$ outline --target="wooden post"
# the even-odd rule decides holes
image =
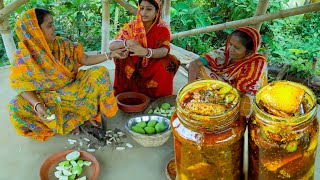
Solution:
[[[240,20],[233,21],[215,25],[200,28],[187,31],[181,32],[171,35],[171,39],[174,39],[189,36],[195,35],[203,33],[207,33],[221,30],[225,29],[238,27],[253,24],[257,24],[266,21],[268,21],[276,19],[283,18],[300,14],[304,14],[305,13],[319,11],[320,9],[320,3],[314,3],[316,4],[311,4],[295,8],[292,8],[273,13],[257,16]]]
[[[106,52],[109,50],[110,28],[110,0],[102,0],[102,34],[102,40],[101,49],[101,53]]]
[[[163,4],[162,13],[162,19],[166,22],[169,27],[170,27],[170,12],[171,4],[171,0],[164,0],[162,4]]]
[[[10,30],[8,21],[5,19],[1,21],[0,22],[0,31],[4,45],[6,52],[8,58],[11,63],[13,59],[13,55],[16,49],[16,46],[12,35]],[[3,10],[4,6],[3,0],[0,0],[0,11]],[[7,17],[5,14],[4,17]],[[1,15],[3,15],[2,13]]]
[[[269,0],[259,0],[256,10],[255,15],[253,16],[258,16],[266,14],[267,9],[269,5]],[[252,27],[256,29],[259,33],[262,23],[261,21],[260,23],[256,24],[255,23]]]
[[[17,9],[26,3],[30,1],[28,0],[14,0],[16,1],[12,2],[6,6],[1,8],[0,11],[0,22],[1,22],[7,19],[7,15],[8,16],[12,13]],[[1,4],[3,4],[3,1],[1,0]]]

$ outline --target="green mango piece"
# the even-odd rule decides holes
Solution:
[[[155,129],[157,133],[161,133],[164,129],[165,127],[163,123],[162,122],[158,122],[155,127]]]
[[[146,134],[145,133],[144,129],[138,126],[134,126],[130,128],[135,132],[142,134]]]
[[[299,142],[298,144],[298,141],[292,141],[288,143],[286,147],[287,152],[293,152],[297,150]]]
[[[218,93],[221,94],[225,94],[229,93],[232,89],[232,87],[230,86],[226,86],[222,87],[221,89],[219,89]]]
[[[164,103],[161,105],[161,109],[166,110],[170,109],[170,104],[168,103]]]
[[[66,160],[61,162],[60,161],[59,166],[63,166],[68,165],[70,164],[68,160]]]
[[[149,114],[153,114],[153,109],[151,109],[146,113]]]
[[[147,125],[149,127],[155,127],[155,126],[157,123],[158,122],[154,120],[150,120]]]
[[[50,116],[52,114],[50,110],[51,109],[47,109],[46,111]]]
[[[143,128],[147,126],[147,123],[143,121],[138,123],[134,126],[138,126],[142,128]]]
[[[154,127],[148,127],[148,126],[144,128],[145,132],[148,134],[155,134],[156,131]]]
[[[228,94],[227,96],[226,94],[225,101],[226,103],[230,103],[231,102],[235,99],[235,95],[233,94]]]

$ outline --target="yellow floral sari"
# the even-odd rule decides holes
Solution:
[[[75,44],[65,38],[57,37],[53,43],[47,43],[43,34],[38,24],[35,9],[29,9],[17,22],[15,28],[16,33],[20,41],[12,63],[10,69],[10,85],[16,90],[18,94],[14,99],[9,102],[8,108],[11,122],[19,135],[28,136],[39,141],[43,141],[56,134],[67,134],[88,120],[94,120],[101,121],[101,112],[108,117],[114,116],[118,109],[111,84],[108,70],[104,67],[95,67],[85,70],[77,70],[81,66],[80,60],[83,55],[82,44]],[[49,122],[43,122],[38,119],[37,115],[33,110],[33,106],[19,94],[27,91],[34,91],[49,110],[56,115],[56,119]]]

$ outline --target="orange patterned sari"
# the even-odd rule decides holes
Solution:
[[[173,78],[180,65],[180,61],[174,56],[169,54],[162,58],[144,58],[136,56],[129,56],[125,59],[115,59],[115,63],[116,67],[114,84],[115,94],[128,91],[139,92],[151,97],[160,97],[170,95],[173,93]],[[138,11],[136,19],[127,24],[126,23],[114,40],[124,40],[133,39],[139,42],[143,47],[155,49],[158,48],[166,48],[170,51],[170,32],[165,22],[160,19],[160,13],[161,9],[160,7],[156,18],[151,28],[146,32],[141,18],[140,7],[138,7]],[[158,1],[159,8],[162,4]]]
[[[82,45],[73,43],[65,38],[57,37],[53,43],[47,43],[43,34],[38,24],[35,9],[29,9],[17,22],[15,28],[17,34],[20,41],[12,63],[10,69],[10,84],[13,89],[17,91],[18,95],[10,101],[8,107],[10,119],[18,134],[42,141],[46,140],[55,134],[67,134],[88,120],[100,120],[100,112],[109,117],[115,115],[118,109],[111,84],[108,70],[104,67],[96,67],[85,70],[77,70],[81,66],[80,60],[83,55]],[[19,94],[26,91],[34,91],[38,97],[46,106],[50,111],[56,115],[56,119],[49,122],[43,122],[39,120],[37,115],[33,110],[33,106]]]
[[[252,108],[253,98],[257,90],[263,86],[267,84],[267,62],[265,57],[261,54],[256,54],[260,43],[260,34],[253,28],[247,26],[245,27],[240,27],[236,29],[246,33],[252,38],[254,45],[253,53],[249,55],[242,59],[239,59],[231,63],[230,64],[229,51],[229,43],[231,36],[228,36],[225,48],[212,51],[207,54],[205,54],[200,57],[202,61],[207,61],[208,65],[201,68],[200,73],[200,78],[205,79],[217,79],[222,80],[231,84],[242,93],[245,95],[242,97],[242,101],[241,115],[249,117],[252,112]]]

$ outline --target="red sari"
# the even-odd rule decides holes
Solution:
[[[260,36],[259,32],[248,26],[240,27],[236,29],[245,33],[249,35],[254,43],[253,52],[242,59],[238,59],[232,63],[229,54],[229,43],[231,36],[228,36],[225,48],[212,51],[208,53],[201,56],[200,59],[205,65],[200,70],[199,79],[216,79],[224,81],[229,83],[238,90],[244,94],[241,100],[241,114],[248,117],[252,114],[252,107],[253,99],[257,91],[263,86],[267,84],[267,61],[264,55],[256,53],[258,49],[260,42]]]
[[[115,71],[114,89],[116,95],[122,92],[139,92],[151,97],[161,97],[171,95],[173,94],[173,79],[180,65],[180,61],[174,56],[169,54],[170,48],[170,31],[165,22],[160,20],[160,7],[157,16],[151,28],[146,32],[141,19],[140,10],[139,6],[136,20],[130,22],[123,27],[115,38],[115,40],[126,40],[133,39],[137,41],[145,48],[157,49],[158,48],[166,48],[169,50],[167,56],[160,58],[149,58],[134,56],[129,56],[125,59],[115,59],[116,70]],[[158,2],[159,7],[161,3]]]

